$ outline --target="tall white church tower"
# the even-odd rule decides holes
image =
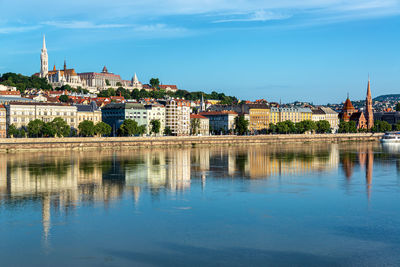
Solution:
[[[43,46],[41,50],[41,64],[40,77],[42,78],[46,78],[48,74],[48,54],[47,52],[45,39],[45,35],[43,35]]]

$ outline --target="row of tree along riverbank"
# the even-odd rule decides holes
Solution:
[[[199,146],[222,145],[240,145],[263,144],[292,143],[325,142],[369,141],[378,141],[384,134],[360,133],[356,134],[299,134],[277,135],[238,136],[233,135],[223,136],[209,136],[161,137],[98,137],[84,138],[80,137],[70,138],[17,138],[19,139],[10,138],[0,139],[0,151],[5,152],[42,150],[76,150],[99,149],[129,149],[147,147],[152,147],[156,148],[174,146]]]

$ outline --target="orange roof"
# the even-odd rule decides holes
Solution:
[[[194,118],[201,119],[207,119],[207,118],[201,115],[197,114],[191,114],[190,117],[190,119],[196,119]]]
[[[20,91],[0,91],[0,95],[20,95]]]
[[[355,109],[351,102],[349,98],[347,98],[344,104],[343,109],[344,110],[353,110]]]
[[[159,85],[160,89],[165,89],[169,88],[174,89],[178,89],[176,85]]]

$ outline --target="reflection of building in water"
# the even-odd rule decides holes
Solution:
[[[191,167],[191,149],[180,149],[178,150],[168,150],[169,157],[167,173],[167,180],[166,187],[172,191],[178,190],[182,190],[186,189],[190,187]]]
[[[339,159],[338,151],[336,143],[322,148],[314,146],[302,146],[297,149],[281,152],[280,149],[261,153],[254,149],[249,149],[248,152],[250,165],[247,169],[249,170],[248,175],[251,178],[255,178],[271,176],[281,176],[300,175],[311,172],[317,171],[319,172],[332,170],[337,168]]]
[[[352,178],[354,168],[358,164],[361,170],[365,171],[367,190],[368,199],[370,199],[373,176],[374,154],[374,143],[363,143],[356,146],[352,146],[352,151],[356,150],[357,152],[355,153],[347,151],[342,152],[340,156],[340,161],[342,165],[342,168],[346,177],[348,181]]]
[[[224,151],[211,151],[212,170],[216,171],[220,165],[225,166],[225,172],[230,176],[238,175],[253,178],[263,178],[271,176],[278,176],[301,175],[305,173],[316,171],[329,171],[337,168],[339,160],[337,145],[334,144],[326,146],[291,146],[287,147],[277,146],[261,147],[255,146],[251,146],[239,149]]]
[[[2,194],[6,193],[7,189],[7,162],[6,155],[4,154],[0,154],[0,194]]]

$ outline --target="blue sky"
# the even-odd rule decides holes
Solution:
[[[219,91],[245,99],[255,99],[264,98],[270,101],[290,102],[295,100],[310,101],[321,104],[343,101],[348,91],[352,99],[365,99],[368,72],[371,77],[372,92],[374,96],[400,92],[400,0],[306,0],[254,1],[240,0],[120,0],[108,1],[100,0],[70,1],[64,2],[20,0],[16,1],[0,0],[0,73],[11,71],[29,75],[39,71],[42,34],[46,34],[50,65],[61,67],[65,57],[68,67],[73,67],[79,72],[100,71],[105,64],[110,71],[119,74],[125,79],[130,79],[136,71],[141,82],[147,82],[152,77],[159,77],[163,84],[177,84],[180,88],[190,90]]]

